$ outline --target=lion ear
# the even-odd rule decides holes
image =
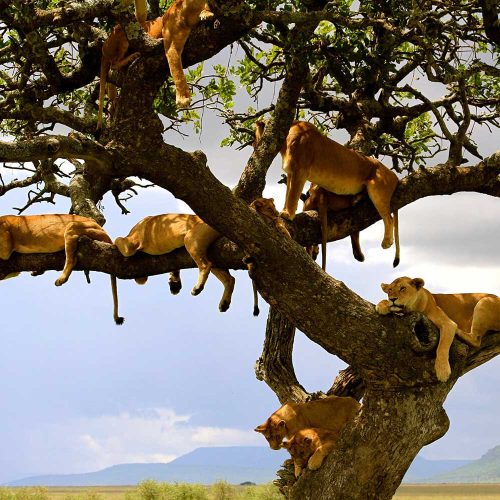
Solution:
[[[267,428],[267,422],[258,426],[254,429],[255,432],[264,433]]]
[[[312,439],[309,437],[304,437],[304,442],[305,444],[309,444],[312,443]]]
[[[288,449],[290,446],[290,442],[288,441],[282,441],[280,446],[283,448]]]
[[[386,293],[388,293],[389,285],[390,284],[381,283],[381,289]]]
[[[250,204],[250,207],[255,209],[256,210],[260,209],[262,206],[262,200],[259,198],[255,200]]]
[[[410,283],[413,286],[418,290],[423,287],[425,283],[423,279],[419,278],[414,278],[416,279],[412,279]]]
[[[280,420],[278,424],[279,427],[286,427],[286,422],[284,420]]]

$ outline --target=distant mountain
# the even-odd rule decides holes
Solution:
[[[275,472],[289,456],[285,450],[274,451],[267,447],[211,447],[209,448],[199,448],[168,463],[145,463],[116,465],[96,472],[77,474],[49,475],[30,477],[8,483],[4,486],[32,486],[36,485],[51,486],[69,486],[134,485],[146,479],[152,479],[163,482],[177,482],[210,484],[222,479],[233,484],[239,484],[246,481],[257,483],[263,483],[271,481],[276,478]]]
[[[447,473],[472,462],[469,460],[428,460],[422,457],[417,456],[412,463],[405,476],[402,482],[409,483],[424,483],[431,482],[427,479],[438,474],[442,474]]]
[[[426,482],[433,483],[500,483],[500,446],[496,446],[490,450],[479,459],[461,467],[451,471],[437,475],[433,474]]]
[[[289,456],[285,450],[275,451],[267,447],[208,447],[197,449],[169,463],[142,463],[117,465],[91,473],[36,476],[10,482],[4,486],[73,486],[134,485],[146,479],[152,479],[163,482],[177,482],[211,484],[219,480],[224,480],[233,484],[239,484],[245,482],[262,483],[271,481],[276,478],[275,472]],[[500,482],[500,445],[487,453],[479,460],[473,462],[464,460],[428,460],[417,456],[404,478],[403,482]]]

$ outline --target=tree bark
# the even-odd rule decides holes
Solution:
[[[407,469],[421,448],[444,435],[449,428],[449,420],[442,406],[447,393],[444,385],[435,385],[430,387],[401,391],[382,391],[368,387],[364,397],[361,411],[354,421],[348,425],[341,436],[336,449],[329,455],[320,469],[316,471],[306,471],[289,491],[288,496],[294,500],[315,500],[319,499],[352,500],[384,500],[392,498]]]

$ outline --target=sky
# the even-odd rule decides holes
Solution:
[[[1,283],[2,309],[0,325],[0,483],[37,474],[89,472],[119,463],[142,462],[167,462],[200,446],[248,445],[265,446],[265,440],[252,430],[280,406],[273,392],[254,377],[254,365],[261,352],[268,308],[261,298],[261,316],[253,318],[251,283],[245,271],[234,272],[236,285],[230,310],[222,314],[217,309],[223,286],[212,276],[199,297],[189,295],[198,275],[195,270],[182,271],[183,289],[177,297],[169,294],[167,274],[153,277],[143,286],[119,279],[120,312],[126,323],[118,328],[112,320],[112,302],[108,275],[91,273],[92,283],[88,286],[82,272],[74,272],[65,286],[54,287],[57,271],[33,278],[27,273]],[[327,271],[373,304],[384,298],[379,284],[403,275],[423,278],[431,292],[487,292],[500,294],[500,199],[469,193],[422,199],[400,210],[401,265],[392,269],[393,251],[380,249],[383,227],[381,221],[361,233],[361,243],[366,259],[362,264],[352,258],[349,239],[328,244]],[[427,459],[475,459],[500,442],[500,428],[495,425],[499,411],[500,360],[495,359],[459,379],[444,405],[452,422],[449,432],[440,440],[420,452]],[[225,131],[208,113],[202,134],[184,138],[173,132],[166,133],[166,141],[188,151],[201,149],[207,154],[209,167],[227,186],[235,185],[251,150],[240,151],[218,148]],[[126,235],[131,227],[146,215],[189,211],[188,207],[163,189],[147,189],[126,204],[132,213],[123,216],[110,195],[102,203],[107,220],[106,229],[112,238]],[[344,364],[297,332],[293,359],[298,379],[310,391],[327,390]],[[279,209],[284,205],[284,186],[276,183],[280,176],[280,162],[277,158],[270,169],[265,196],[274,197]],[[0,198],[0,214],[10,213],[25,200],[25,194],[11,192]],[[68,212],[69,200],[57,197],[57,206],[35,206],[29,213]],[[491,154],[498,142],[492,134],[477,133],[483,155]],[[13,173],[2,171],[6,183],[13,178]]]

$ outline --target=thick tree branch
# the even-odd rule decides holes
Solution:
[[[0,141],[0,162],[26,162],[51,158],[65,158],[67,159],[78,158],[91,161],[102,169],[108,167],[112,164],[112,159],[104,147],[98,143],[82,135],[73,134],[72,136],[44,136],[21,142],[8,142]]]

